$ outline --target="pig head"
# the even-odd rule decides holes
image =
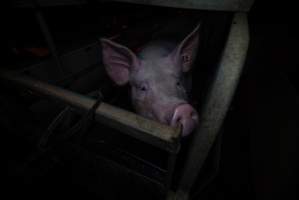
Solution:
[[[118,85],[131,84],[131,96],[133,105],[138,113],[145,117],[156,120],[162,123],[174,126],[182,125],[182,135],[185,136],[191,133],[198,123],[198,115],[196,111],[188,102],[188,95],[186,89],[186,74],[191,68],[197,53],[199,38],[199,24],[192,32],[185,37],[182,41],[176,42],[165,40],[154,40],[149,43],[137,54],[133,53],[131,50],[124,46],[106,39],[101,39],[101,43],[103,52],[103,62],[107,72],[111,79]]]

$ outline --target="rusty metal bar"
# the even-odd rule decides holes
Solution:
[[[147,119],[128,111],[116,107],[102,102],[95,111],[95,120],[128,135],[144,142],[173,153],[177,153],[179,148],[180,127],[175,128]],[[1,72],[0,77],[5,80],[42,95],[44,96],[71,106],[77,108],[78,112],[85,112],[90,109],[95,102],[95,100],[91,98],[44,82],[30,78],[30,77],[16,73],[6,72]]]
[[[200,125],[197,130],[192,141],[179,185],[179,189],[176,194],[176,198],[179,199],[185,200],[189,199],[189,194],[206,159],[218,133],[222,125],[231,102],[236,88],[238,84],[246,57],[249,43],[249,35],[247,17],[246,13],[236,13],[233,19],[228,38],[219,66],[215,75],[215,78],[212,84],[204,104],[202,114],[200,118]]]

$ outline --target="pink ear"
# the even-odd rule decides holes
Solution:
[[[178,46],[174,51],[172,54],[174,60],[180,62],[182,65],[182,71],[184,72],[188,72],[191,68],[194,61],[196,57],[198,47],[199,39],[199,32],[200,24],[198,24],[194,30],[187,36],[185,38]]]
[[[115,83],[119,85],[123,85],[127,83],[129,80],[129,74],[133,67],[138,65],[138,59],[134,53],[126,47],[111,41],[107,39],[101,39],[102,50],[103,58],[103,62],[107,72],[110,77]]]

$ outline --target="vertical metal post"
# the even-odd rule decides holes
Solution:
[[[167,175],[165,181],[165,186],[167,193],[166,199],[168,200],[172,200],[173,198],[173,193],[171,190],[172,183],[173,179],[173,175],[176,163],[177,155],[180,149],[180,142],[181,138],[182,126],[180,126],[180,133],[179,137],[177,137],[175,141],[176,145],[175,144],[176,148],[174,151],[170,152],[169,153],[167,164]]]
[[[170,153],[169,157],[168,158],[168,167],[166,181],[167,198],[167,200],[170,200],[172,198],[171,187],[173,178],[173,174],[175,166],[177,155],[177,153]]]
[[[176,194],[176,199],[185,200],[189,199],[189,194],[208,155],[208,154],[221,127],[239,81],[246,56],[249,43],[249,37],[247,17],[246,13],[236,13],[234,16],[227,41],[222,56],[221,61],[215,75],[215,77],[208,94],[203,108],[200,124],[194,136],[182,174],[179,184],[179,188]]]
[[[60,74],[60,76],[63,76],[64,74],[64,70],[61,61],[57,52],[56,47],[54,41],[47,24],[44,18],[40,8],[37,3],[34,3],[35,7],[35,16],[37,21],[39,25],[46,42],[53,58],[56,63],[58,69]]]

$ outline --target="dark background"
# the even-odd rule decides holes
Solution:
[[[299,41],[297,5],[290,1],[283,1],[257,0],[249,13],[250,39],[250,46],[244,71],[231,108],[223,128],[222,141],[222,151],[219,172],[214,181],[205,188],[201,193],[194,195],[194,199],[220,199],[231,198],[264,200],[265,199],[296,199],[298,162],[297,150],[299,127],[298,70],[298,49]],[[62,53],[98,37],[100,31],[94,26],[100,21],[105,21],[105,16],[109,18],[113,12],[122,17],[123,22],[134,26],[136,22],[126,22],[126,12],[119,10],[101,10],[103,15],[98,15],[97,7],[89,6],[84,8],[78,7],[70,9],[66,7],[57,8],[54,16],[52,10],[45,11],[45,16],[53,33],[54,38],[58,45],[58,51]],[[33,15],[30,10],[24,10],[8,9],[4,21],[3,54],[3,65],[13,68],[19,68],[44,59],[38,58],[22,48],[29,47],[46,47]],[[4,161],[6,168],[4,182],[8,195],[30,197],[56,197],[63,193],[67,193],[66,197],[72,192],[76,195],[80,194],[84,197],[85,189],[68,186],[69,182],[65,182],[65,187],[52,185],[46,185],[47,188],[38,188],[39,182],[29,182],[24,174],[26,181],[10,174],[13,167],[18,168],[18,163],[22,163],[23,155],[31,145],[24,145],[24,140],[7,135],[9,131],[2,130]],[[7,107],[12,112],[17,113],[14,117],[16,123],[15,132],[26,130],[26,111],[22,112],[15,107]],[[47,174],[45,182],[56,183],[55,175]],[[107,28],[109,35],[120,30],[112,26]],[[16,58],[12,47],[22,49],[20,54]],[[135,17],[140,20],[146,20],[146,16]],[[65,173],[60,171],[60,177]],[[94,12],[86,12],[90,9]],[[60,15],[65,17],[60,19]],[[68,22],[66,27],[64,22]]]

